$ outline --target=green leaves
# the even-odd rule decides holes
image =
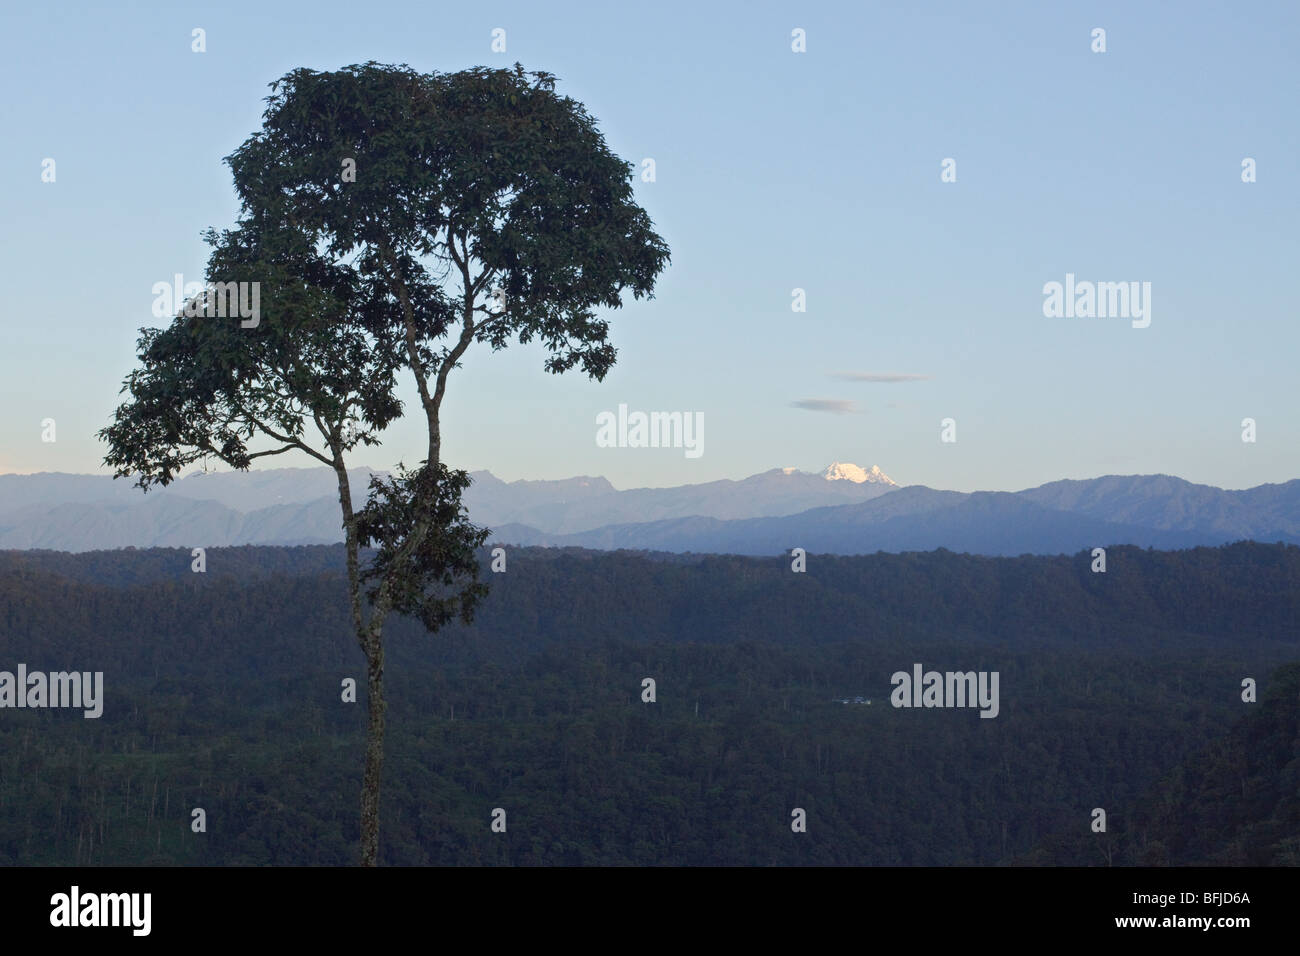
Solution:
[[[449,470],[445,465],[425,466],[410,472],[400,466],[392,477],[372,476],[370,499],[357,516],[356,527],[360,546],[376,548],[377,555],[362,576],[364,581],[374,583],[366,595],[373,604],[384,591],[394,610],[419,619],[430,632],[457,618],[468,624],[478,603],[487,593],[487,586],[477,583],[479,567],[477,552],[491,532],[471,525],[461,501],[461,493],[471,483],[467,472]],[[413,547],[411,529],[426,526],[427,530]],[[457,581],[469,581],[456,589]]]
[[[655,279],[669,261],[669,250],[631,194],[632,167],[613,154],[581,104],[555,93],[555,78],[547,73],[475,68],[452,74],[418,74],[408,68],[369,63],[330,73],[296,70],[275,83],[263,130],[228,157],[247,216],[278,228],[285,224],[316,241],[335,259],[348,258],[357,280],[381,277],[395,299],[403,289],[413,294],[412,310],[394,322],[418,321],[420,346],[431,355],[447,355],[432,343],[446,334],[452,320],[483,325],[474,338],[502,348],[508,340],[540,339],[551,352],[546,367],[555,372],[579,366],[592,377],[601,379],[615,359],[606,323],[592,320],[596,307],[618,308],[625,290],[638,298],[651,296]],[[346,157],[356,162],[356,182],[341,183],[339,162]],[[486,299],[495,285],[504,290],[506,309],[492,309]],[[383,255],[398,263],[385,272]]]
[[[342,423],[350,417],[364,423],[354,440],[340,442],[341,449],[376,435],[402,412],[394,393],[399,360],[396,342],[367,330],[388,325],[374,320],[373,291],[358,286],[353,275],[317,254],[303,236],[290,232],[269,233],[245,219],[235,230],[205,234],[211,250],[207,271],[208,282],[250,283],[260,288],[260,313],[256,327],[245,327],[237,318],[179,312],[167,329],[142,329],[138,345],[140,364],[123,386],[130,399],[117,409],[114,423],[99,434],[110,446],[105,461],[120,476],[136,476],[141,487],[170,483],[185,466],[211,455],[235,468],[247,468],[255,457],[300,449],[331,465],[335,456],[326,433],[341,433]],[[310,445],[304,427],[315,422],[324,433]]]

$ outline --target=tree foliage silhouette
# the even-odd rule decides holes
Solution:
[[[474,553],[489,533],[470,524],[459,499],[469,477],[443,464],[440,415],[450,373],[474,344],[496,351],[514,342],[543,344],[546,370],[557,373],[576,368],[601,381],[617,357],[599,309],[620,308],[625,293],[649,299],[670,251],[632,195],[632,166],[613,154],[584,106],[556,92],[554,76],[520,67],[426,74],[373,62],[329,72],[295,69],[272,84],[262,128],[227,158],[242,208],[233,229],[209,232],[208,290],[188,303],[166,329],[141,329],[139,363],[122,388],[129,396],[100,435],[110,447],[104,462],[143,488],[171,483],[188,464],[213,458],[243,470],[259,458],[300,451],[335,469],[346,542],[352,625],[367,664],[368,737],[361,805],[361,863],[377,865],[384,722],[384,622],[393,611],[418,617],[431,632],[456,616],[468,621],[483,594]],[[397,382],[412,377],[427,430],[427,457],[416,467],[373,482],[364,507],[356,508],[345,459],[358,447],[378,445],[382,433],[404,413]],[[261,311],[253,323],[215,317],[213,283],[258,282]],[[363,568],[360,549],[371,544],[376,556]]]

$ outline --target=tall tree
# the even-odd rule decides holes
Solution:
[[[555,78],[547,73],[475,68],[447,75],[369,63],[332,72],[297,69],[272,84],[262,128],[227,158],[242,208],[234,229],[209,233],[208,289],[162,330],[141,329],[138,367],[124,382],[128,399],[100,435],[110,446],[104,462],[143,488],[169,484],[185,466],[211,457],[245,470],[256,458],[300,451],[335,469],[346,548],[352,623],[367,666],[368,733],[361,806],[361,863],[377,865],[384,726],[383,623],[393,611],[417,616],[432,632],[457,615],[468,621],[483,594],[476,553],[489,533],[468,523],[460,498],[469,478],[442,461],[440,413],[450,373],[475,343],[495,351],[515,341],[543,343],[546,370],[557,374],[577,367],[601,381],[617,357],[599,309],[621,307],[624,292],[647,299],[669,259],[668,248],[632,196],[632,166],[613,154],[584,106],[555,92]],[[355,509],[345,457],[359,445],[374,445],[404,410],[396,392],[399,375],[413,377],[427,429],[427,455],[418,467],[373,481],[364,507]],[[219,317],[214,283],[258,283],[261,312],[254,322]],[[374,548],[363,567],[362,548]]]

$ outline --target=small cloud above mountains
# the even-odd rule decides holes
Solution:
[[[908,373],[886,372],[879,373],[873,372],[864,372],[848,371],[831,373],[831,377],[848,381],[895,384],[904,382],[928,380],[932,377],[924,374]]]
[[[792,402],[790,407],[801,408],[805,410],[838,414],[856,413],[857,409],[854,402],[850,400],[828,399],[805,399]]]

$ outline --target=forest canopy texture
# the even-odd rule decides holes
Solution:
[[[1173,553],[1112,548],[1107,574],[1091,574],[1089,556],[982,558],[945,552],[810,559],[807,574],[791,574],[788,560],[515,549],[472,628],[451,627],[432,639],[415,620],[393,620],[390,811],[379,858],[389,864],[1294,864],[1300,861],[1297,773],[1300,750],[1300,548],[1241,544]],[[104,713],[97,721],[69,711],[7,710],[0,730],[0,864],[350,864],[357,854],[356,764],[365,742],[365,704],[342,702],[342,679],[361,676],[350,639],[341,547],[211,549],[206,574],[191,573],[188,551],[0,552],[4,666],[104,671]],[[997,720],[960,710],[902,710],[889,706],[889,674],[919,661],[939,669],[999,670],[1002,702]],[[1088,829],[1094,807],[1107,809],[1108,833]],[[1258,680],[1259,702],[1242,702],[1242,678]],[[191,832],[191,808],[206,809],[208,832]],[[807,833],[791,833],[793,807],[807,810]],[[490,832],[491,812],[507,810],[507,833]],[[641,700],[643,678],[656,680],[656,703]]]

